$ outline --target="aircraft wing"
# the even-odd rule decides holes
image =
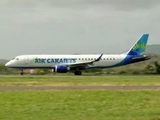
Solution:
[[[86,62],[82,62],[78,63],[69,64],[66,66],[73,67],[85,67],[85,66],[93,64],[95,62],[96,62],[100,61],[103,55],[102,53],[96,60]]]

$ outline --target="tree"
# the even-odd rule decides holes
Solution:
[[[16,69],[7,68],[4,64],[0,64],[0,74],[15,74],[16,73]]]
[[[160,66],[158,62],[157,61],[155,62],[154,63],[157,75],[158,74],[160,74]]]

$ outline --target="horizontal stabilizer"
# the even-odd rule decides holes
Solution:
[[[132,58],[132,60],[137,61],[142,61],[147,60],[152,58],[149,56],[145,56],[143,57],[138,57]]]

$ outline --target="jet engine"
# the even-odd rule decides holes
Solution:
[[[55,68],[53,72],[62,73],[64,73],[69,72],[67,71],[71,69],[67,66],[63,65],[62,65],[59,65],[55,66]]]

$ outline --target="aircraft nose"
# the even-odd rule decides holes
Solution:
[[[11,66],[11,62],[10,61],[5,64],[6,67],[10,67]]]
[[[5,65],[7,68],[9,66],[9,62],[8,61]]]

